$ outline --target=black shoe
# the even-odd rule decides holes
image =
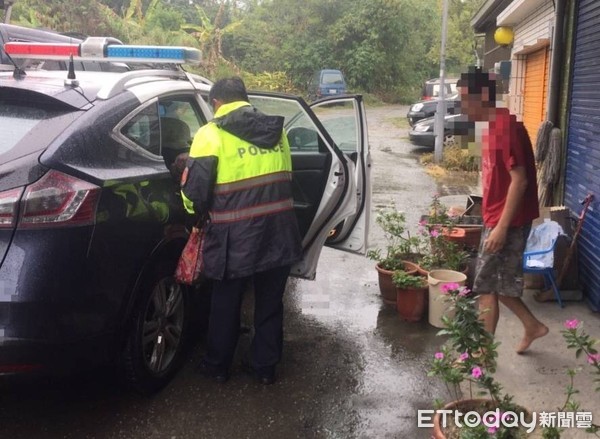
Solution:
[[[259,383],[263,385],[270,385],[276,383],[275,370],[275,366],[271,366],[258,368],[253,367],[249,361],[245,357],[242,361],[242,367],[245,372],[250,375]]]
[[[202,360],[197,367],[196,370],[198,373],[219,383],[224,383],[229,380],[229,375],[228,371],[220,367],[211,365]]]

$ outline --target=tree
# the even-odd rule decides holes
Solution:
[[[356,2],[352,15],[348,14],[333,27],[331,34],[335,44],[334,49],[336,58],[340,61],[352,84],[369,91],[382,93],[388,90],[407,91],[418,86],[423,75],[428,75],[432,68],[432,63],[423,56],[430,50],[431,38],[436,22],[437,14],[433,6],[434,0],[423,0],[419,2],[411,2],[407,0],[375,0],[368,2]]]
[[[475,35],[470,23],[473,17],[483,4],[485,0],[449,0],[448,21],[448,27],[446,45],[446,69],[449,74],[458,74],[465,71],[469,65],[475,65],[476,61],[475,49],[476,45]],[[439,49],[441,45],[441,26],[436,27],[435,40],[437,45],[434,45],[428,55],[431,60],[439,60]],[[440,0],[438,7],[442,7],[442,0]]]

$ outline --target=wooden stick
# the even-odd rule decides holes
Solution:
[[[576,242],[579,234],[581,230],[586,213],[590,204],[594,197],[592,194],[588,194],[582,203],[584,207],[583,207],[582,211],[579,216],[578,224],[577,225],[570,245],[567,252],[564,262],[557,280],[557,284],[560,290],[562,283],[567,272],[572,258],[574,254],[576,247]]]

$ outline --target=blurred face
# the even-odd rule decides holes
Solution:
[[[483,121],[488,119],[490,113],[489,109],[493,107],[489,100],[489,89],[485,88],[481,88],[481,93],[469,93],[468,86],[459,86],[460,94],[460,105],[462,113],[467,116],[470,121]]]

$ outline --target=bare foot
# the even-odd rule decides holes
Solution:
[[[540,338],[548,334],[549,330],[544,324],[540,324],[535,331],[526,332],[521,342],[516,350],[517,354],[522,354],[528,349],[531,344],[535,339]]]

